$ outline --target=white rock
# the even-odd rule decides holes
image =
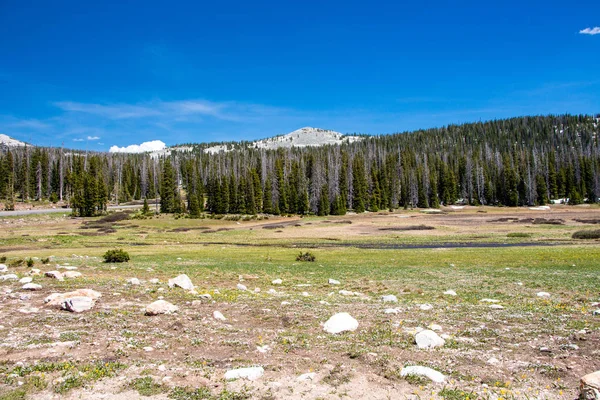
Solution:
[[[539,297],[546,297],[546,298],[551,296],[550,293],[546,292],[538,292],[536,295]]]
[[[1,275],[0,277],[0,281],[14,280],[18,280],[19,279],[17,275],[15,274],[7,274],[5,275]]]
[[[159,284],[160,282],[158,278],[153,278],[149,280],[150,283],[155,284]]]
[[[354,296],[354,292],[345,290],[341,290],[338,292],[340,295],[347,296]]]
[[[33,291],[42,289],[42,286],[38,284],[32,283],[26,283],[26,284],[22,286],[22,290],[31,290]]]
[[[428,326],[432,331],[441,331],[444,329],[438,324],[433,324],[433,323]]]
[[[46,297],[44,301],[49,306],[62,306],[62,304],[66,299],[74,297],[88,297],[94,300],[96,300],[102,296],[101,293],[90,289],[80,289],[71,292],[63,293],[53,293]]]
[[[19,283],[24,284],[32,282],[33,278],[29,277],[24,277],[19,280]]]
[[[247,291],[247,287],[245,285],[241,284],[237,284],[237,289],[243,291]]]
[[[302,292],[301,295],[305,297],[310,297],[310,294],[307,292]]]
[[[487,360],[487,364],[494,365],[496,365],[500,363],[500,362],[497,358],[493,357],[491,357],[491,358]]]
[[[5,264],[0,264],[0,272],[5,272],[9,269],[8,268]]]
[[[431,330],[424,330],[415,335],[415,340],[418,348],[423,349],[427,349],[444,346],[445,340],[440,337],[437,333]]]
[[[494,303],[499,303],[500,301],[500,300],[485,298],[480,300],[481,302]]]
[[[255,294],[256,293],[260,293],[261,291],[261,289],[257,287],[254,289]]]
[[[68,279],[72,279],[81,277],[82,275],[82,273],[77,271],[66,271],[63,273],[63,277]]]
[[[600,370],[598,370],[582,377],[580,381],[580,398],[586,400],[596,400],[600,399]]]
[[[41,275],[41,270],[40,270],[36,268],[32,268],[29,272],[29,275],[33,276],[37,276]]]
[[[457,296],[457,293],[453,290],[448,290],[443,293],[443,294],[453,296]]]
[[[203,299],[209,300],[213,298],[212,297],[210,294],[206,293],[202,294],[200,294],[199,297]]]
[[[314,372],[310,372],[308,373],[303,374],[299,376],[298,376],[296,380],[299,381],[303,381],[314,380],[316,376],[316,373]]]
[[[387,308],[389,309],[385,309],[384,312],[386,314],[398,314],[400,311],[400,309],[396,308]]]
[[[400,373],[401,376],[404,377],[412,375],[421,376],[427,377],[427,378],[436,383],[443,383],[445,380],[445,376],[441,373],[428,367],[418,366],[407,366],[402,369]]]
[[[333,279],[330,278],[328,281],[329,284],[332,285],[339,285],[341,284],[340,281]]]
[[[147,346],[148,347],[143,347],[143,350],[147,352],[151,352],[155,349],[153,347]]]
[[[282,301],[281,304],[282,306],[291,305],[291,303],[287,301]]]
[[[137,278],[130,278],[127,282],[129,285],[136,286],[141,284],[140,280]]]
[[[272,284],[275,285],[281,285],[282,283],[282,279],[276,279],[272,281]]]
[[[257,346],[257,351],[261,353],[266,353],[271,349],[269,345],[264,345],[262,346]]]
[[[261,367],[249,367],[247,368],[240,368],[227,371],[224,376],[226,380],[245,379],[252,381],[256,380],[263,376],[265,370]]]
[[[430,304],[423,304],[419,306],[420,310],[427,311],[433,309],[433,306]]]
[[[500,310],[505,308],[501,305],[497,304],[493,304],[488,307],[491,309]]]
[[[388,302],[397,303],[398,301],[397,297],[394,295],[385,295],[380,297],[383,302]]]
[[[49,271],[45,272],[44,276],[51,278],[56,279],[60,281],[64,280],[63,276],[59,271],[55,271],[55,270],[53,271]]]
[[[221,321],[226,321],[226,319],[223,314],[219,311],[214,311],[213,314],[213,318],[214,318]]]
[[[346,331],[354,331],[358,328],[359,322],[355,319],[349,314],[345,312],[341,312],[343,313],[338,313],[329,318],[327,322],[324,325],[324,330],[329,333],[334,334],[340,333]]]
[[[519,286],[523,286],[523,284],[524,283],[520,282],[515,283]]]
[[[93,298],[81,296],[75,296],[77,297],[72,297],[64,300],[61,306],[63,309],[72,312],[78,313],[89,310],[92,308],[95,302]]]
[[[169,279],[168,284],[168,286],[172,288],[175,287],[179,287],[185,290],[193,290],[194,286],[192,282],[189,277],[185,274],[182,274],[173,279]]]
[[[274,289],[270,289],[269,288],[268,293],[273,295],[277,294],[277,291]]]
[[[158,300],[148,305],[145,309],[145,314],[150,316],[162,314],[171,314],[177,312],[180,308],[164,300]]]

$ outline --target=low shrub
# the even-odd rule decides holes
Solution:
[[[313,262],[315,261],[315,255],[310,252],[300,252],[300,254],[296,257],[296,261]]]
[[[47,265],[45,264],[49,264],[50,260],[50,258],[42,258],[41,260],[42,264]]]
[[[598,230],[584,230],[573,233],[572,238],[575,239],[600,239],[600,229]]]
[[[518,232],[511,232],[513,233],[508,233],[507,236],[509,238],[528,238],[532,236],[530,233]]]
[[[1,256],[0,259],[0,263],[5,263],[7,259],[7,257],[5,256]]]
[[[131,259],[128,253],[121,249],[115,249],[113,250],[108,250],[103,256],[104,259],[106,263],[120,263],[127,262]]]
[[[32,268],[33,267],[35,262],[34,261],[32,258],[28,258],[26,262],[27,266],[30,268]]]

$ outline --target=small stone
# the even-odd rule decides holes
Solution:
[[[441,331],[444,329],[438,324],[433,324],[433,323],[428,326],[432,331]]]
[[[551,296],[550,293],[546,292],[539,292],[535,294],[539,297],[542,297],[547,298]]]
[[[400,311],[400,309],[396,308],[387,308],[389,309],[385,309],[384,312],[386,314],[398,314]]]
[[[501,305],[497,304],[493,304],[488,307],[491,308],[489,309],[500,310],[505,308]]]
[[[314,380],[316,376],[316,373],[314,372],[310,372],[308,373],[303,374],[299,376],[298,376],[296,380],[299,381],[303,381]]]
[[[151,352],[155,349],[153,347],[147,346],[148,347],[143,347],[143,350],[147,352]]]
[[[268,290],[268,293],[273,295],[277,294],[277,291],[276,290],[271,288],[271,289]]]
[[[164,300],[158,300],[148,305],[145,309],[145,315],[152,316],[162,314],[171,314],[177,312],[180,308]]]
[[[241,284],[238,283],[237,285],[237,289],[243,291],[247,291],[247,287],[245,285]]]
[[[226,321],[226,319],[223,314],[219,311],[214,311],[213,314],[213,318],[214,318],[221,321]]]
[[[491,357],[491,358],[487,360],[487,364],[494,365],[496,365],[500,363],[500,362],[497,358],[493,357]]]
[[[198,296],[202,299],[204,299],[208,300],[212,299],[212,296],[210,294],[206,293],[205,294],[201,294]]]
[[[457,293],[453,290],[448,290],[443,293],[443,294],[453,296],[457,296]]]
[[[302,292],[301,295],[305,297],[310,297],[310,294],[307,292]]]
[[[408,366],[401,369],[400,375],[403,377],[414,375],[415,376],[422,376],[426,377],[432,381],[436,383],[443,383],[445,380],[445,376],[441,373],[428,367],[418,366]]]
[[[398,301],[397,297],[394,295],[384,295],[380,297],[382,298],[381,299],[384,303],[387,302],[397,303]]]
[[[429,349],[437,347],[441,347],[445,345],[445,340],[440,337],[437,333],[431,330],[425,330],[420,332],[415,336],[415,340],[418,348],[423,349]]]
[[[157,278],[153,278],[149,280],[149,283],[154,284],[159,284],[160,282],[161,281]]]
[[[291,305],[291,303],[287,301],[282,301],[281,304],[282,306]]]
[[[480,300],[481,302],[494,303],[499,303],[500,301],[500,300],[485,298]]]
[[[343,313],[338,313],[329,318],[327,322],[324,325],[324,330],[329,333],[334,334],[340,333],[346,331],[355,331],[359,325],[358,321],[349,314],[345,312],[341,312]]]
[[[140,280],[137,278],[130,278],[127,282],[128,284],[133,286],[137,286],[141,284]]]
[[[261,353],[266,353],[271,349],[269,345],[264,345],[262,346],[257,346],[257,351]]]
[[[551,349],[545,346],[541,347],[539,349],[540,352],[545,352],[550,353],[551,351]]]
[[[1,275],[0,277],[0,281],[14,280],[18,280],[19,279],[17,275],[15,274],[7,274],[5,275]]]
[[[432,308],[434,307],[430,304],[423,304],[419,306],[420,310],[426,311],[434,309]]]
[[[9,269],[8,268],[5,264],[0,264],[0,272],[5,272]]]
[[[29,277],[24,277],[19,280],[19,283],[24,284],[26,284],[32,282],[33,278]]]
[[[329,284],[332,285],[339,285],[341,284],[340,281],[333,279],[330,278],[328,281]]]
[[[256,380],[263,376],[265,370],[261,367],[250,367],[248,368],[240,368],[227,371],[224,376],[226,380],[245,379],[252,381]]]
[[[63,273],[63,277],[68,279],[72,279],[81,277],[82,275],[82,273],[77,271],[66,271]]]
[[[32,283],[28,283],[22,286],[22,290],[29,290],[34,291],[43,289],[42,288],[42,286],[38,284]]]
[[[168,286],[172,288],[175,287],[179,287],[185,290],[193,290],[194,286],[192,282],[189,277],[185,274],[182,274],[173,279],[169,279],[168,284]]]
[[[276,279],[272,281],[272,284],[275,285],[281,285],[282,283],[282,279]]]
[[[256,293],[260,293],[261,291],[261,289],[257,287],[254,289],[255,294]]]

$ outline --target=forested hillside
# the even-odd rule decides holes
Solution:
[[[599,116],[565,116],[527,117],[450,126],[442,128],[364,138],[360,141],[341,145],[270,150],[240,147],[235,150],[213,154],[202,151],[206,146],[193,146],[192,151],[173,152],[163,157],[141,154],[90,153],[55,148],[22,147],[2,148],[0,152],[0,196],[9,210],[15,202],[44,199],[68,201],[81,215],[92,215],[105,209],[108,202],[119,202],[160,196],[161,212],[199,214],[203,209],[220,214],[290,213],[343,214],[350,210],[357,212],[404,207],[436,207],[461,202],[472,204],[513,206],[544,204],[551,199],[567,198],[571,204],[599,201],[600,192]]]

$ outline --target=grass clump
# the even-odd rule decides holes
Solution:
[[[573,233],[572,238],[575,239],[600,239],[600,229],[596,230],[583,230]]]
[[[167,390],[162,384],[155,383],[152,377],[147,376],[142,378],[137,378],[132,381],[129,386],[133,389],[137,391],[141,396],[152,396],[167,392]]]
[[[115,249],[111,250],[108,250],[103,256],[104,259],[106,263],[120,263],[127,262],[131,259],[130,258],[129,254],[122,249]]]
[[[32,258],[28,258],[26,262],[27,266],[30,268],[32,268],[33,267],[35,263],[33,259]]]
[[[0,256],[0,263],[5,263],[7,259],[7,257],[5,256]]]
[[[310,252],[300,252],[300,254],[296,257],[296,261],[310,262],[314,262],[316,258],[315,255]]]

